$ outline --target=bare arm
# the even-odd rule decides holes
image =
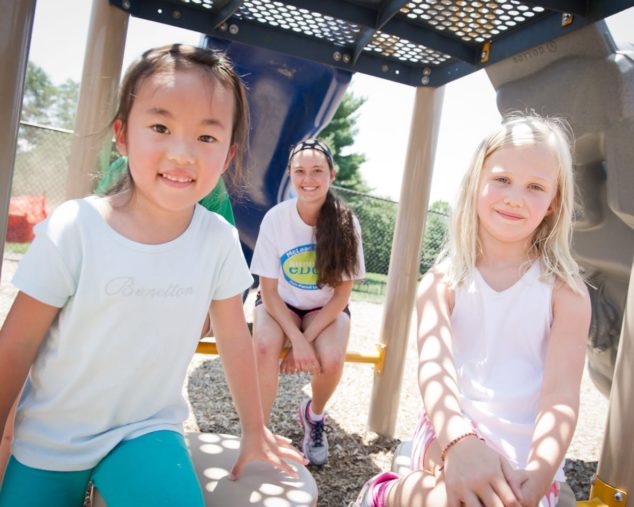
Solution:
[[[213,331],[211,324],[209,311],[206,316],[205,321],[202,328],[200,337],[201,339],[212,335]]]
[[[55,317],[59,313],[59,308],[45,304],[19,291],[0,331],[0,429],[4,430],[12,407],[22,387],[42,341]]]
[[[291,447],[289,441],[280,437],[274,437],[264,426],[258,383],[254,347],[244,316],[241,295],[229,298],[212,302],[210,312],[217,344],[222,360],[227,380],[240,421],[242,432],[242,442],[239,457],[231,472],[231,478],[238,478],[245,464],[252,460],[266,461],[292,477],[298,476],[282,458],[286,457],[300,463],[305,463],[298,451]]]
[[[301,331],[292,318],[285,303],[279,295],[278,290],[278,284],[277,279],[268,278],[260,276],[260,289],[263,304],[266,310],[276,321],[280,326],[286,335],[293,344],[295,340],[305,339]]]
[[[450,316],[453,305],[453,294],[443,280],[443,274],[430,271],[424,277],[420,284],[417,300],[419,367],[418,376],[420,389],[425,409],[436,432],[439,449],[445,449],[454,439],[473,431],[472,423],[462,415],[452,349]],[[462,502],[467,505],[503,506],[516,506],[520,504],[507,480],[511,470],[506,460],[475,437],[461,439],[447,451],[444,466],[444,475],[449,507],[459,506]]]
[[[25,380],[31,365],[34,360],[40,345],[59,309],[41,302],[19,291],[0,332],[0,372],[2,372],[0,379],[0,427],[4,429],[5,422],[12,406]]]
[[[523,502],[527,505],[531,505],[546,494],[572,439],[578,416],[580,383],[583,371],[587,338],[591,315],[590,299],[586,288],[579,282],[583,294],[574,293],[568,286],[561,286],[555,289],[553,295],[553,308],[554,316],[546,358],[543,383],[539,403],[539,409],[533,433],[531,448],[526,469],[529,477],[522,490]]]
[[[450,309],[453,304],[452,295],[442,279],[442,274],[429,272],[420,282],[417,300],[419,366],[418,377],[423,403],[437,435],[438,444],[442,449],[455,438],[472,430],[471,424],[462,415],[460,405],[451,342]]]
[[[320,334],[322,331],[332,323],[348,304],[352,290],[353,284],[353,280],[348,280],[342,282],[334,288],[333,296],[323,308],[317,312],[317,314],[304,331],[304,336],[309,343],[313,342]]]
[[[13,439],[13,430],[15,414],[18,399],[16,399],[5,422],[4,428],[4,432],[2,435],[2,439],[0,443],[0,489],[1,489],[3,478],[11,453],[11,446]]]
[[[314,371],[315,365],[319,364],[312,345],[307,340],[305,335],[295,323],[286,305],[279,295],[277,288],[277,279],[273,279],[264,277],[260,277],[260,287],[263,303],[266,310],[278,323],[292,344],[294,366],[301,371]]]

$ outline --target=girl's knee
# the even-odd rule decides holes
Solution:
[[[272,336],[268,333],[262,333],[254,336],[254,341],[256,354],[259,360],[276,359],[278,358],[282,347],[281,340],[277,337]]]
[[[335,374],[341,371],[343,367],[345,359],[345,352],[341,353],[337,351],[329,351],[320,355],[319,359],[321,367],[321,374]]]

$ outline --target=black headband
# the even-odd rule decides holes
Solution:
[[[304,140],[296,144],[291,150],[289,157],[289,165],[292,158],[298,153],[303,150],[312,149],[320,152],[324,154],[327,160],[330,169],[334,169],[334,164],[332,154],[329,148],[326,144],[319,140],[314,138],[310,139]]]

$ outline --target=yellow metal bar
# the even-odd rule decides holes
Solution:
[[[217,345],[215,341],[200,341],[197,346],[196,353],[213,355],[217,355],[218,353]]]
[[[579,501],[576,503],[577,507],[625,507],[627,504],[627,492],[621,489],[615,487],[605,482],[598,477],[595,477],[590,493],[590,500],[586,501]]]
[[[375,346],[375,351],[370,353],[359,352],[351,351],[346,353],[345,360],[347,362],[352,362],[370,364],[375,364],[375,373],[381,374],[383,370],[385,359],[385,354],[386,348],[385,344],[377,343]],[[197,353],[214,355],[218,354],[218,351],[216,342],[206,339],[199,342],[196,351]],[[285,347],[280,357],[284,358],[289,349]]]
[[[375,343],[375,351],[371,353],[356,352],[352,351],[346,353],[345,362],[351,362],[362,363],[375,365],[375,373],[380,374],[383,372],[385,360],[386,345],[382,343]]]

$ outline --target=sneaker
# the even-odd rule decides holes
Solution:
[[[348,507],[376,507],[385,505],[385,500],[383,497],[385,493],[385,489],[388,482],[399,478],[399,476],[391,472],[382,472],[369,479],[363,486],[355,502],[351,502]]]
[[[328,459],[328,441],[324,430],[325,416],[319,421],[310,420],[309,409],[312,400],[309,399],[300,404],[299,411],[299,418],[305,432],[302,445],[303,453],[312,465],[322,465],[326,463]]]

